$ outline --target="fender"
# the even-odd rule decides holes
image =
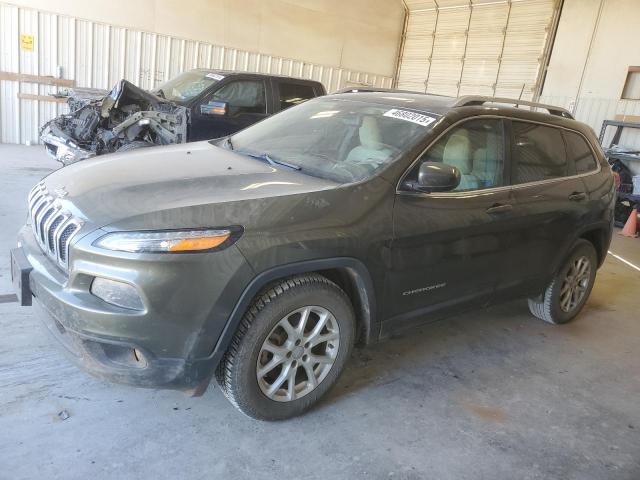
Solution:
[[[373,282],[367,268],[360,260],[350,257],[336,257],[323,259],[311,260],[278,266],[260,273],[250,282],[241,295],[232,311],[220,336],[210,356],[216,359],[216,365],[228,347],[245,313],[254,297],[269,283],[279,279],[294,275],[325,270],[338,269],[344,270],[349,276],[356,288],[356,296],[358,301],[354,306],[363,323],[364,331],[364,340],[366,344],[376,341],[379,327],[376,317],[376,308]]]
[[[605,260],[611,239],[612,233],[612,222],[600,221],[585,226],[578,230],[559,250],[552,262],[553,269],[550,272],[549,282],[554,277],[561,268],[562,264],[575,242],[589,232],[597,231],[603,233],[602,245],[594,245],[598,254],[599,260],[598,268],[600,268]]]

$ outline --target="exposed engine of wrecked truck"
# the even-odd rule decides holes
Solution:
[[[41,129],[40,136],[49,154],[65,165],[98,155],[148,146],[173,144],[186,142],[188,115],[188,109],[139,88],[125,80],[120,80],[110,92],[91,89],[76,89],[69,92],[68,102],[70,113],[61,115],[47,123]]]

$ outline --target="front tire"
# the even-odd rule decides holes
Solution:
[[[297,416],[309,409],[333,386],[347,361],[353,347],[355,331],[355,319],[352,306],[346,294],[337,285],[321,275],[309,274],[287,279],[279,282],[258,295],[246,313],[231,343],[216,372],[217,381],[225,395],[235,407],[248,416],[264,420],[279,420]]]
[[[566,261],[540,297],[528,299],[529,309],[533,315],[551,324],[562,324],[567,323],[577,316],[582,309],[590,294],[594,284],[598,262],[597,256],[594,246],[588,241],[581,239],[574,246]]]

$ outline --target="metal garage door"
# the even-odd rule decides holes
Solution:
[[[524,0],[502,1],[474,0],[405,0],[408,14],[397,79],[397,88],[454,96],[469,94],[477,94],[530,99],[538,94],[539,73],[557,21],[559,0]]]

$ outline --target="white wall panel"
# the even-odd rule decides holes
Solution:
[[[348,86],[367,85],[390,89],[393,78],[364,72],[341,69],[335,66],[314,64],[303,60],[278,57],[201,42],[101,23],[14,6],[0,2],[0,70],[7,72],[51,76],[57,76],[60,71],[63,79],[75,80],[76,86],[109,89],[120,79],[124,78],[143,88],[151,89],[182,71],[199,67],[279,74],[321,81],[329,92]],[[38,142],[39,127],[45,122],[66,110],[66,105],[42,100],[18,99],[18,92],[40,95],[49,95],[58,91],[58,87],[26,82],[4,81],[0,82],[0,142],[13,143]],[[20,34],[34,35],[34,51],[20,50]]]
[[[58,21],[57,15],[51,14],[41,14],[39,17],[39,31],[43,32],[43,36],[38,39],[38,63],[40,67],[40,74],[55,76],[58,63],[58,51],[54,43],[43,41],[46,38],[57,37]],[[57,103],[49,102],[38,102],[38,118],[50,118],[58,114]],[[54,88],[44,85],[38,85],[38,95],[49,95]]]
[[[25,142],[37,142],[38,138],[39,116],[38,103],[30,100],[20,99],[20,134]],[[39,52],[39,41],[34,41],[33,51],[26,53],[20,52],[19,61],[19,68],[21,73],[35,75],[39,75],[39,64],[38,60]],[[20,32],[31,32],[38,31],[38,12],[31,10],[21,10],[19,12],[19,28]],[[19,87],[21,93],[38,95],[38,84],[21,83]]]
[[[0,5],[0,70],[7,71],[19,71],[19,25],[18,21],[19,11],[17,7]],[[18,82],[2,80],[0,84],[0,131],[2,140],[7,142],[16,143],[20,142],[20,103],[17,96],[19,89]]]

